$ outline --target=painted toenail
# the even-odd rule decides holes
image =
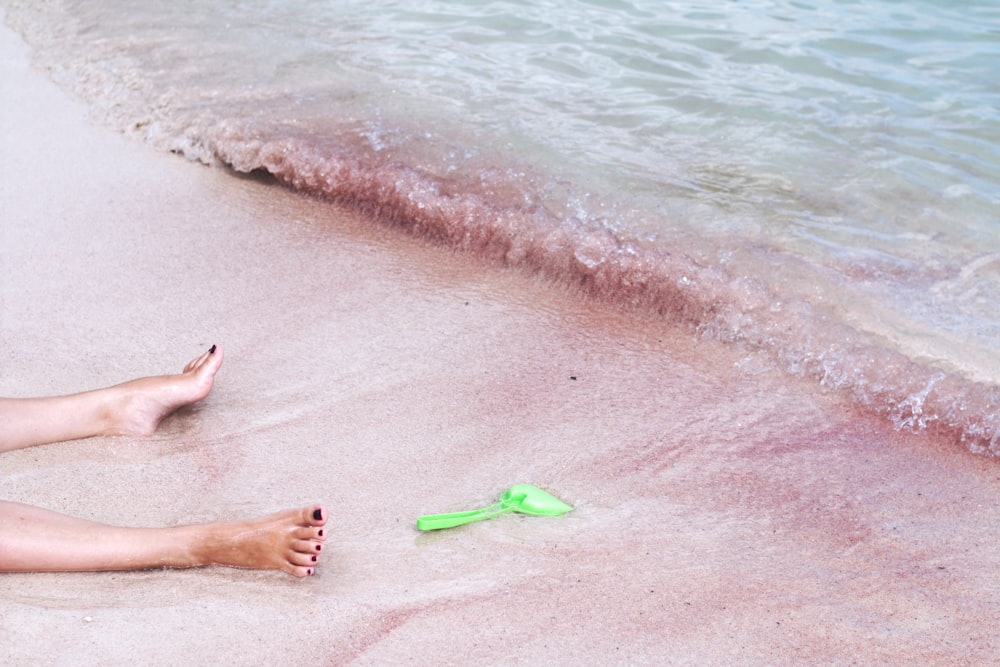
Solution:
[[[214,354],[215,350],[216,352],[217,346],[214,344],[213,344],[209,351],[210,354]]]
[[[313,516],[314,520],[321,520],[322,518],[322,511],[323,510],[317,509],[313,512]]]
[[[315,562],[317,561],[317,556],[313,555],[311,558],[312,561]]]
[[[320,529],[318,532],[318,536],[321,537],[325,534],[324,533],[323,529]]]
[[[320,551],[322,547],[320,546],[322,545],[315,545],[316,551]]]
[[[314,572],[312,568],[310,568],[307,570],[307,574],[309,575],[313,575]]]

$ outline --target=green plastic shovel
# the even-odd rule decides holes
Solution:
[[[417,518],[417,529],[424,531],[448,528],[486,519],[510,512],[547,516],[557,516],[570,511],[574,508],[535,486],[519,484],[513,486],[502,494],[498,503],[486,508],[468,511],[424,516]]]

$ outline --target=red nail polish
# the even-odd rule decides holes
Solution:
[[[318,531],[318,536],[322,537],[324,534],[323,528]]]
[[[316,509],[313,513],[313,518],[318,521],[322,519],[322,510],[320,509]]]
[[[313,555],[311,558],[312,561],[315,562],[317,561],[317,556]]]
[[[307,574],[309,575],[313,575],[314,572],[312,568],[310,568],[307,570]]]
[[[214,354],[215,350],[216,352],[217,346],[214,344],[213,344],[209,351],[210,354]]]
[[[322,545],[315,545],[315,547],[316,551],[320,551],[322,547],[320,546]]]

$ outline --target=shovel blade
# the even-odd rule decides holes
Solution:
[[[501,504],[517,512],[526,514],[546,516],[557,516],[570,511],[574,508],[543,490],[531,485],[523,484],[511,486],[501,497]]]

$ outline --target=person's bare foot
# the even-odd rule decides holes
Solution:
[[[209,350],[187,364],[181,374],[142,378],[124,383],[111,388],[113,398],[107,403],[107,435],[151,435],[164,418],[179,408],[199,401],[206,397],[212,389],[215,376],[221,366],[224,356],[222,349],[214,345]]]
[[[244,521],[210,524],[193,528],[203,533],[192,548],[196,565],[220,565],[239,568],[280,570],[297,577],[305,577],[314,573],[326,536],[324,527],[327,520],[326,510],[320,504],[309,507],[283,511],[267,517]]]

